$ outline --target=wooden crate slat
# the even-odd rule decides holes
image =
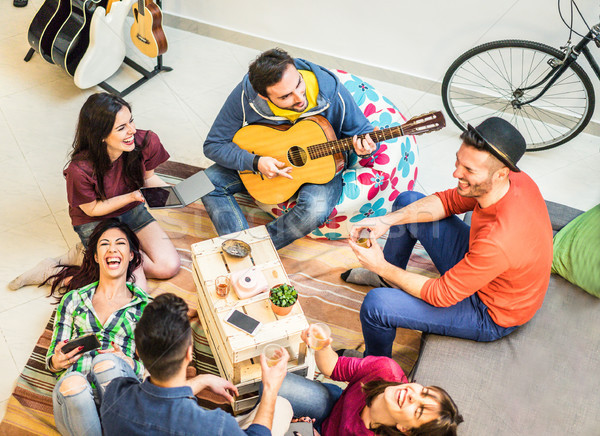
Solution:
[[[262,271],[270,287],[282,283],[290,283],[287,274],[264,226],[260,226],[237,233],[200,242],[192,245],[192,273],[198,292],[198,313],[205,330],[208,341],[221,375],[234,383],[240,392],[249,395],[257,390],[261,375],[259,356],[266,344],[276,343],[287,348],[291,358],[288,364],[288,371],[298,373],[311,378],[314,374],[314,358],[311,353],[307,354],[300,337],[301,332],[309,325],[299,304],[295,305],[290,315],[282,318],[273,314],[266,292],[244,300],[239,300],[233,289],[227,298],[219,298],[215,290],[214,279],[219,275],[229,275],[233,271],[243,270],[255,264],[256,268]],[[263,325],[256,336],[252,336],[224,322],[228,315],[235,307],[260,321]],[[230,238],[241,239],[251,246],[251,255],[244,258],[234,258],[222,252],[221,243]],[[234,410],[239,411],[255,405],[256,397],[239,399],[234,405]]]
[[[252,317],[258,320],[263,324],[262,327],[263,328],[267,327],[268,323],[271,323],[277,321],[276,315],[273,312],[270,305],[270,300],[266,299],[258,301],[244,305],[244,309],[247,314]]]
[[[268,263],[274,260],[279,260],[279,257],[270,239],[265,239],[263,240],[257,241],[250,244],[252,249],[251,255],[256,265]]]
[[[212,252],[208,254],[200,256],[195,256],[199,273],[204,281],[213,281],[217,277],[221,275],[227,275],[228,273],[227,268],[222,259],[222,254],[218,251],[216,252]]]

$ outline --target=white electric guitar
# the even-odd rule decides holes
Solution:
[[[135,0],[122,0],[120,1],[109,1],[107,8],[109,13],[102,7],[97,7],[93,14],[90,25],[90,40],[88,48],[77,67],[74,76],[74,82],[79,88],[84,89],[94,86],[112,76],[119,68],[125,57],[126,47],[123,28],[125,19]]]

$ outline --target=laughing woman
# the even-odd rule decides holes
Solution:
[[[380,356],[369,356],[365,358],[339,356],[331,348],[329,338],[328,345],[315,352],[315,358],[318,369],[325,376],[339,382],[349,382],[344,391],[337,385],[307,379],[289,372],[277,394],[291,402],[295,418],[308,417],[315,419],[315,426],[322,436],[368,436],[372,435],[407,436],[456,436],[457,427],[463,420],[450,396],[441,388],[434,386],[425,387],[417,383],[410,383],[399,365],[391,358]],[[308,345],[309,328],[302,333],[302,340]]]
[[[53,334],[46,358],[48,369],[60,377],[53,392],[53,406],[56,425],[62,435],[101,435],[101,426],[96,407],[97,402],[101,397],[103,388],[114,378],[124,376],[141,378],[144,372],[143,364],[135,359],[135,346],[133,331],[144,309],[149,302],[149,297],[143,290],[133,284],[133,271],[140,265],[141,259],[138,239],[127,225],[115,219],[99,222],[89,238],[89,247],[85,252],[81,267],[64,267],[58,275],[50,278],[52,285],[51,294],[60,300],[56,313]],[[82,346],[63,353],[63,348],[69,341],[90,333],[97,337],[101,345],[99,350],[81,351]],[[65,290],[64,276],[73,276]],[[91,372],[92,385],[87,380]],[[61,293],[67,291],[61,299]]]
[[[127,224],[136,234],[140,241],[143,260],[143,270],[135,271],[137,285],[146,289],[146,277],[164,279],[174,276],[179,271],[180,261],[178,253],[166,234],[144,206],[139,187],[164,186],[164,182],[154,173],[156,167],[167,160],[169,156],[156,134],[150,131],[136,129],[129,104],[121,98],[107,93],[98,93],[89,97],[80,111],[70,162],[64,172],[70,216],[74,229],[85,247],[94,228],[101,220],[114,217]],[[28,284],[39,284],[58,271],[60,265],[77,263],[77,249],[73,248],[68,255],[61,258],[46,259],[31,270],[14,279],[9,285],[12,290]]]

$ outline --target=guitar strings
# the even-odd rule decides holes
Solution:
[[[352,138],[345,138],[329,141],[324,143],[314,144],[305,148],[311,158],[319,157],[323,157],[331,154],[338,153],[350,148],[352,144]],[[379,142],[390,139],[393,139],[399,136],[407,136],[413,134],[427,126],[411,126],[409,122],[401,126],[392,126],[384,129],[366,133],[358,136],[359,139],[363,139],[367,134],[371,134],[375,136],[375,142]],[[294,160],[298,159],[302,161],[302,157],[305,153],[304,149],[301,148],[288,151],[287,155]],[[388,133],[390,136],[388,139]]]

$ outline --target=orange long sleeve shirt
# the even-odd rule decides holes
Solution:
[[[476,200],[459,196],[456,189],[435,193],[441,200],[447,215],[458,214],[473,210],[469,242],[469,249],[464,258],[440,278],[427,280],[421,292],[422,300],[438,307],[451,306],[477,292],[495,323],[504,327],[521,325],[530,320],[541,306],[549,283],[552,254],[552,230],[546,205],[537,186],[529,176],[524,173],[511,172],[509,178],[511,185],[506,195],[496,203],[484,209],[480,208]]]

